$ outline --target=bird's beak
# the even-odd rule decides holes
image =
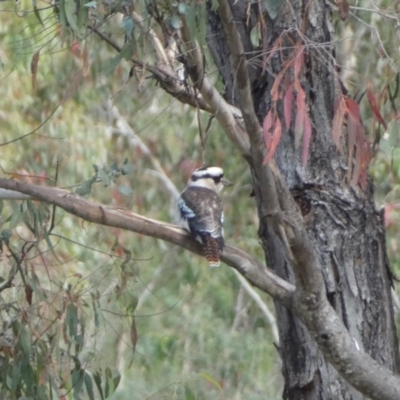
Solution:
[[[228,180],[224,178],[222,178],[220,182],[224,185],[222,186],[233,186],[233,183]]]

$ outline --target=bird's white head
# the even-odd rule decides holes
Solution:
[[[205,187],[218,192],[225,186],[233,185],[229,181],[224,178],[224,173],[222,168],[215,166],[209,167],[205,166],[197,169],[193,172],[188,184],[189,187],[194,186]]]

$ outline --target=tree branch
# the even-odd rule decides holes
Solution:
[[[248,64],[243,47],[240,35],[237,29],[228,0],[219,0],[219,12],[223,25],[225,34],[231,51],[233,70],[237,71],[235,79],[240,108],[242,112],[245,125],[250,138],[251,150],[251,165],[260,182],[260,187],[262,202],[261,218],[266,217],[275,232],[281,239],[287,250],[288,258],[292,263],[298,280],[297,285],[304,290],[313,294],[317,300],[324,295],[324,281],[310,241],[308,237],[299,211],[277,168],[271,163],[272,168],[268,165],[263,165],[265,146],[262,141],[262,133],[259,121],[255,113],[250,81],[248,74]],[[288,224],[284,224],[283,210],[286,214]]]
[[[249,76],[247,71],[248,65],[240,35],[236,28],[231,9],[228,0],[219,0],[219,12],[224,28],[224,30],[229,47],[231,50],[232,61],[236,74],[235,79],[239,102],[240,109],[241,109],[247,132],[250,138],[252,146],[255,146],[258,150],[263,145],[260,132],[261,130],[258,119],[254,111],[254,107]]]
[[[279,345],[280,340],[279,339],[279,335],[275,317],[273,313],[269,309],[266,303],[262,299],[259,294],[255,291],[244,277],[235,270],[234,269],[235,274],[241,283],[244,289],[248,294],[254,301],[261,310],[267,319],[271,327],[272,334],[274,338],[276,345]]]
[[[305,297],[297,291],[294,298],[293,307],[294,313],[300,318],[314,338],[327,360],[333,365],[343,378],[347,380],[352,386],[369,398],[376,400],[396,400],[400,399],[400,378],[391,371],[383,366],[379,364],[364,351],[362,343],[358,343],[355,338],[351,336],[341,320],[325,297],[321,300],[316,308],[312,298]]]
[[[171,72],[159,67],[151,65],[135,57],[131,57],[130,60],[135,66],[138,66],[150,72],[164,90],[169,94],[181,102],[189,105],[193,107],[199,107],[203,110],[209,112],[213,111],[205,100],[191,92],[184,86],[179,78]],[[97,28],[92,26],[87,27],[103,40],[105,41],[118,52],[121,53],[121,47]]]
[[[237,29],[228,0],[218,0],[219,6],[218,10],[231,53],[232,70],[236,71],[235,80],[238,100],[248,135],[250,139],[251,155],[249,162],[259,183],[259,192],[261,218],[267,217],[267,223],[282,240],[285,245],[289,244],[287,252],[296,274],[296,291],[294,295],[293,311],[313,335],[321,350],[328,360],[346,380],[362,393],[374,399],[400,400],[400,379],[389,370],[380,365],[366,353],[350,334],[326,298],[325,288],[320,265],[306,231],[302,217],[288,189],[275,166],[263,166],[265,147],[262,141],[262,131],[254,107],[247,63],[240,35]],[[289,214],[281,216],[281,210]]]
[[[105,105],[107,112],[111,114],[112,118],[116,120],[121,134],[129,138],[133,145],[138,147],[142,152],[149,160],[158,176],[161,180],[168,191],[172,199],[175,201],[179,198],[179,192],[173,183],[168,177],[164,171],[160,163],[157,158],[153,155],[148,147],[142,140],[134,131],[128,123],[121,115],[116,105],[112,103],[111,99],[108,99]]]
[[[180,246],[197,254],[203,255],[203,247],[197,242],[184,230],[174,225],[167,223],[147,218],[123,209],[95,203],[60,189],[29,184],[19,181],[9,180],[5,178],[0,178],[0,187],[30,195],[35,198],[57,206],[72,214],[88,221],[103,225],[117,227],[167,241]],[[294,291],[294,286],[278,277],[262,265],[259,261],[237,248],[227,245],[220,259],[239,272],[254,286],[269,294],[287,307],[291,307],[292,296]]]
[[[24,200],[31,199],[31,196],[18,192],[5,189],[0,189],[0,199],[3,200],[7,200],[5,199],[12,200]]]
[[[347,330],[325,297],[320,301],[316,303],[312,296],[306,296],[287,282],[283,280],[264,267],[261,263],[237,248],[227,245],[220,259],[239,272],[254,286],[267,293],[293,311],[302,321],[313,335],[323,353],[336,369],[358,390],[373,399],[382,400],[398,400],[400,396],[400,378],[379,364],[363,351],[361,343],[357,343]],[[168,223],[150,219],[119,208],[107,206],[95,203],[60,189],[34,185],[22,182],[0,178],[0,188],[21,192],[43,201],[54,204],[72,214],[94,223],[121,228],[170,242],[180,246],[197,254],[202,254],[202,246],[190,237],[186,231]]]
[[[143,34],[148,35],[150,38],[152,46],[156,53],[158,62],[165,68],[170,71],[172,71],[172,67],[169,59],[160,40],[152,28],[144,26],[144,19],[141,15],[134,11],[131,14],[131,18],[136,25],[138,25]]]
[[[191,39],[186,15],[181,14],[182,26],[182,36],[186,50],[187,63],[189,75],[190,75],[194,85],[200,92],[203,98],[208,104],[216,118],[230,139],[236,146],[240,152],[245,157],[249,155],[250,146],[247,134],[236,118],[241,119],[241,112],[236,112],[236,116],[233,110],[234,107],[228,104],[205,75],[203,67],[203,56],[196,42]]]
[[[261,127],[255,112],[250,81],[248,73],[248,64],[239,32],[238,32],[228,0],[219,0],[219,14],[221,18],[225,34],[231,53],[232,62],[234,71],[236,71],[235,80],[239,103],[247,133],[250,139],[251,158],[248,160],[256,177],[260,183],[258,186],[261,194],[260,213],[260,218],[267,218],[275,233],[279,236],[287,251],[289,260],[293,259],[285,230],[282,224],[283,220],[281,207],[275,181],[281,177],[275,175],[269,165],[264,165],[265,146],[262,140],[262,132]]]

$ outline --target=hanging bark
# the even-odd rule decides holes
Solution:
[[[229,1],[234,22],[249,62],[247,69],[251,84],[255,111],[261,126],[274,105],[274,92],[280,88],[282,94],[276,104],[276,114],[280,121],[291,120],[282,136],[275,154],[275,160],[286,183],[304,218],[307,233],[322,270],[327,298],[358,346],[378,362],[395,372],[399,372],[400,364],[390,289],[391,281],[385,245],[385,235],[382,214],[375,206],[372,183],[368,180],[361,184],[359,166],[353,156],[353,145],[350,141],[351,132],[345,131],[342,140],[344,150],[339,152],[332,136],[332,121],[334,117],[335,101],[343,94],[335,72],[331,22],[331,9],[323,1],[305,2],[284,2],[274,20],[260,3]],[[303,399],[361,399],[365,398],[342,378],[321,353],[309,331],[290,310],[275,302],[280,335],[280,351],[285,381],[284,398],[296,400]],[[208,41],[210,50],[225,85],[225,98],[231,104],[240,107],[240,96],[237,89],[238,71],[235,67],[220,10],[215,10],[208,2]],[[283,242],[263,211],[266,200],[254,166],[260,161],[249,155],[248,160],[253,172],[253,187],[260,218],[259,234],[265,251],[268,266],[283,278],[295,284],[296,280]],[[311,134],[310,147],[302,152],[296,130],[297,119],[300,112],[306,113],[311,121]],[[300,73],[296,68],[296,60],[292,64],[291,81],[276,82],[289,60],[296,57],[296,49],[301,49],[303,59]],[[297,98],[297,107],[292,107],[287,115],[284,102],[285,91],[296,78],[297,73],[298,85],[292,96]],[[252,31],[257,26],[260,32],[260,46],[254,47],[251,39]],[[301,103],[298,97],[303,90],[307,110],[300,111]]]

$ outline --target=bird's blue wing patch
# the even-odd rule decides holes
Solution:
[[[190,209],[182,198],[179,198],[178,203],[178,207],[181,214],[183,218],[188,219],[195,218],[196,216],[196,215],[191,208]]]

